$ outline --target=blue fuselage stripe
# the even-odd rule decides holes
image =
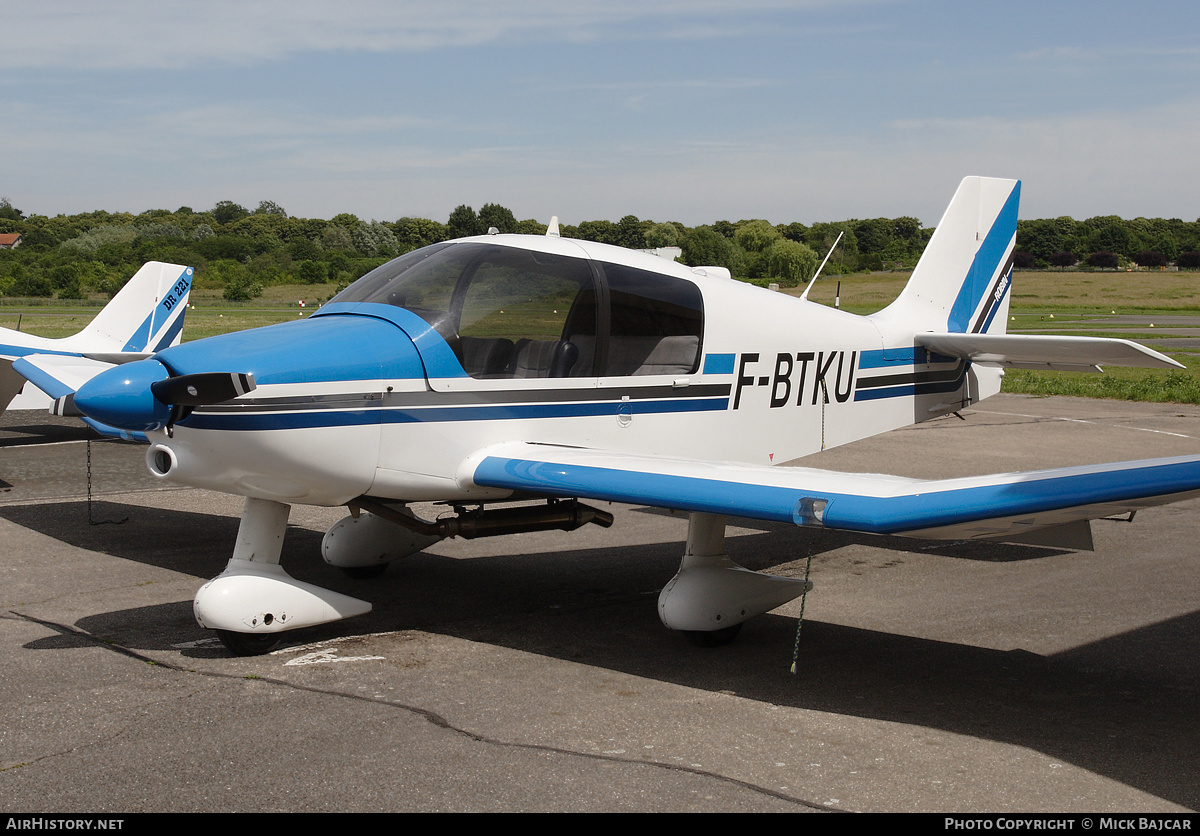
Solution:
[[[66,351],[46,349],[34,347],[14,345],[0,345],[0,356],[16,358],[34,354],[42,354],[64,356],[72,356],[76,357],[81,356],[79,352]]]
[[[376,424],[420,423],[616,416],[621,405],[628,403],[631,416],[727,410],[728,397],[649,401],[533,404],[437,407],[380,407],[357,410],[321,410],[286,412],[195,412],[179,425],[195,429],[248,431],[353,426]]]
[[[900,365],[913,365],[926,362],[926,349],[919,346],[915,347],[865,351],[860,352],[858,366],[860,370],[892,367]]]
[[[703,374],[732,374],[734,370],[736,354],[732,353],[715,354],[711,353],[706,355],[703,367]]]
[[[957,358],[931,352],[920,346],[866,351],[860,351],[858,365],[859,370],[896,368],[904,366],[939,364],[957,362]]]
[[[875,400],[899,397],[908,397],[925,394],[935,394],[955,391],[961,388],[962,382],[962,375],[951,381],[910,384],[891,387],[886,387],[863,389],[856,389],[854,396],[854,402]]]
[[[468,406],[427,409],[389,409],[384,412],[384,421],[388,423],[530,419],[603,416],[616,415],[621,402],[596,402],[577,404],[519,404],[495,406]],[[628,402],[631,415],[683,413],[726,410],[729,398],[706,398],[702,399]]]

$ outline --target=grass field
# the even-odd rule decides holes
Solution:
[[[1003,391],[1037,395],[1063,395],[1145,401],[1200,404],[1200,272],[1078,272],[1034,271],[1014,273],[1008,332],[1111,337],[1143,342],[1189,367],[1180,371],[1110,368],[1102,374],[1011,370],[1005,376]],[[879,273],[841,278],[840,307],[856,313],[870,313],[883,307],[896,297],[908,279],[908,273]],[[809,298],[832,305],[839,278],[830,277],[818,281]],[[787,291],[799,295],[800,288]]]
[[[268,287],[261,298],[246,303],[234,303],[225,301],[220,290],[193,290],[184,330],[184,340],[192,340],[296,319],[314,310],[335,291],[334,284],[286,285]],[[41,305],[0,305],[0,327],[20,330],[41,336],[57,338],[77,333],[92,319],[107,300],[99,297],[82,303]],[[306,303],[302,309],[297,303],[302,300]]]
[[[1097,315],[1159,313],[1200,314],[1200,272],[1101,272],[1022,271],[1014,274],[1011,306],[1015,314],[1040,315],[1044,313]],[[869,313],[884,307],[899,294],[910,276],[907,272],[861,274],[843,277],[831,276],[820,279],[809,296],[813,300],[832,305],[840,283],[841,308],[857,313]],[[784,291],[798,296],[803,288],[790,288]]]
[[[1097,374],[1012,370],[1005,376],[1004,391],[1041,395],[1069,395],[1159,402],[1200,403],[1200,272],[1071,272],[1016,272],[1008,327],[1009,333],[1044,333],[1115,337],[1146,342],[1189,368],[1175,372],[1113,368]],[[219,290],[194,290],[183,335],[189,340],[297,319],[311,312],[334,292],[334,285],[287,285],[268,287],[261,298],[247,303],[224,302]],[[832,306],[840,285],[841,309],[856,313],[871,313],[889,304],[904,286],[910,274],[898,272],[821,278],[810,295],[811,300]],[[0,305],[0,326],[49,337],[63,337],[83,329],[106,300],[96,299],[82,303],[38,305]],[[798,296],[803,288],[790,288],[783,292]]]

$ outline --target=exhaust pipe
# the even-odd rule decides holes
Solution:
[[[470,512],[456,506],[457,514],[431,523],[400,512],[378,500],[363,496],[347,504],[353,514],[359,508],[419,534],[444,538],[458,536],[467,539],[546,530],[572,531],[590,523],[610,528],[614,519],[612,514],[581,503],[577,500],[548,500],[545,506],[525,506],[487,510],[484,506]]]

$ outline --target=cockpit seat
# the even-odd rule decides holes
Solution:
[[[524,378],[568,377],[579,357],[579,348],[570,341],[521,339],[515,345],[512,359],[508,366],[506,377]]]
[[[511,339],[498,338],[462,337],[461,342],[464,370],[473,377],[495,377],[504,376],[507,369],[513,358],[515,345]]]
[[[688,374],[695,368],[699,346],[699,337],[694,335],[662,336],[614,336],[610,342],[608,360],[608,374],[617,375]]]

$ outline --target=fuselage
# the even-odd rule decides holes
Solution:
[[[186,343],[124,368],[129,381],[211,372],[252,373],[258,389],[226,403],[198,407],[167,427],[161,409],[138,426],[151,441],[147,459],[153,473],[174,482],[281,502],[338,505],[361,495],[408,501],[501,499],[505,494],[473,484],[466,462],[486,447],[516,441],[579,446],[625,453],[761,465],[778,463],[945,413],[994,392],[993,380],[980,381],[967,362],[928,354],[914,345],[910,330],[696,270],[643,253],[568,239],[525,236],[487,236],[439,245],[398,259],[362,279],[307,319]],[[79,403],[117,379],[111,381],[76,395]]]

